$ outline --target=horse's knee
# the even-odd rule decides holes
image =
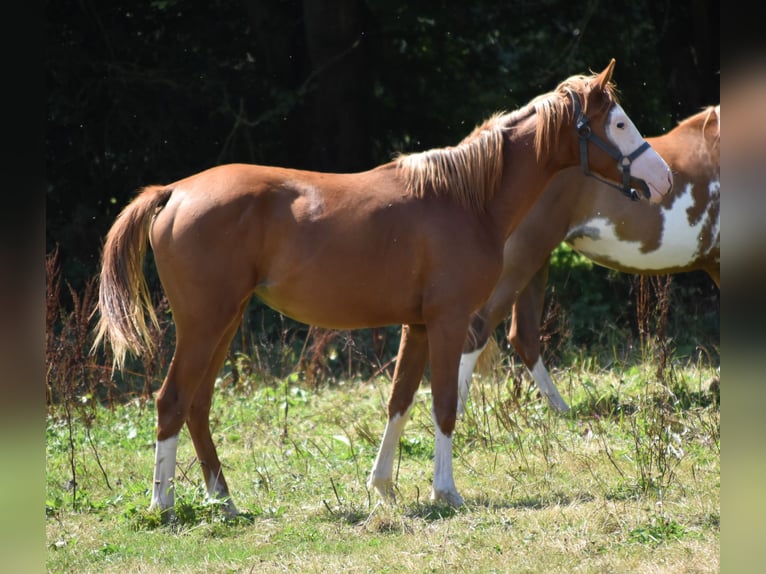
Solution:
[[[462,352],[465,354],[481,349],[485,346],[490,336],[490,331],[488,321],[484,315],[476,312],[471,318],[466,338],[464,343]]]
[[[432,382],[432,416],[435,423],[444,435],[451,436],[455,426],[458,406],[459,381],[455,379],[459,378],[459,373],[447,373],[443,376],[438,376],[434,373],[432,368],[433,377]]]
[[[450,437],[455,428],[456,420],[457,404],[453,408],[449,408],[443,405],[436,405],[435,403],[433,410],[433,418],[434,422],[445,436]]]

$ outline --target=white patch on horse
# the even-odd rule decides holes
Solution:
[[[630,167],[634,175],[643,179],[650,189],[652,203],[658,203],[669,188],[672,181],[672,174],[666,163],[653,148],[649,147],[632,160]],[[618,104],[613,106],[606,123],[604,127],[607,137],[619,150],[624,157],[618,168],[622,169],[624,161],[645,142],[639,131],[621,106]]]
[[[238,511],[230,497],[224,490],[220,481],[219,482],[220,473],[215,473],[211,470],[209,473],[207,482],[208,486],[208,497],[209,499],[221,502],[221,510],[228,516],[233,517],[237,515]]]
[[[391,502],[395,501],[395,495],[393,481],[393,464],[401,435],[409,416],[412,405],[410,405],[402,415],[397,414],[390,418],[386,425],[377,456],[372,469],[367,483],[368,489],[375,488],[381,497],[385,500]]]
[[[457,491],[454,481],[452,462],[452,437],[445,434],[441,431],[432,410],[432,416],[435,426],[435,446],[433,491],[432,489],[431,499],[437,501],[443,501],[453,506],[457,507],[462,505],[464,501]]]
[[[604,127],[607,136],[618,148],[623,155],[628,155],[645,142],[639,131],[620,105],[615,105],[610,112],[608,120]]]
[[[464,413],[469,395],[472,378],[476,363],[486,344],[485,345],[478,349],[468,353],[463,353],[461,356],[458,380],[458,402],[457,413],[460,417]]]
[[[153,491],[150,508],[158,507],[162,510],[172,508],[174,504],[174,475],[178,442],[178,434],[167,439],[157,441],[156,446],[156,453],[154,471]]]
[[[715,247],[720,247],[720,214],[713,222],[713,226],[710,234],[711,242],[709,246],[705,249],[704,254],[708,253]],[[709,185],[709,193],[711,198],[711,202],[720,203],[720,180],[712,180]]]
[[[317,187],[300,181],[293,181],[286,185],[298,192],[299,196],[293,204],[293,213],[298,217],[304,219],[315,220],[320,218],[324,212],[324,200],[321,193]]]
[[[596,217],[572,228],[565,239],[572,247],[587,257],[598,262],[615,262],[627,267],[642,270],[657,270],[688,265],[702,255],[708,252],[714,245],[706,246],[703,252],[700,248],[700,239],[703,229],[710,223],[714,224],[716,240],[718,236],[719,221],[710,222],[710,214],[708,210],[695,225],[690,225],[688,219],[688,211],[694,204],[692,193],[693,185],[689,182],[669,208],[659,207],[664,223],[659,247],[652,251],[644,251],[642,241],[624,241],[617,237],[614,223],[607,218]]]
[[[551,407],[558,412],[566,412],[570,409],[568,405],[561,396],[541,358],[539,356],[534,366],[529,372],[536,383],[540,391],[547,399]]]

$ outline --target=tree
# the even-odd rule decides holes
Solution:
[[[645,134],[659,134],[703,105],[718,102],[717,2],[630,2],[615,11],[596,1],[573,3],[561,0],[461,3],[433,0],[415,3],[394,3],[381,0],[337,0],[333,2],[226,0],[192,5],[179,1],[85,3],[63,0],[50,4],[46,12],[48,113],[46,136],[47,188],[47,250],[59,245],[64,277],[79,289],[97,270],[101,241],[118,212],[141,185],[164,183],[217,164],[238,161],[337,171],[361,170],[389,160],[396,151],[413,151],[454,144],[493,111],[515,108],[570,74],[600,68],[613,56],[617,59],[616,77],[627,109]]]

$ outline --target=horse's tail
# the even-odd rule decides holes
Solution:
[[[172,188],[151,186],[144,189],[119,215],[107,235],[102,254],[98,303],[99,319],[92,351],[103,341],[109,340],[113,353],[113,366],[122,370],[128,350],[137,355],[154,353],[154,345],[148,328],[146,316],[156,328],[158,324],[143,271],[143,261],[145,256],[151,223],[155,214],[166,204],[172,192]]]

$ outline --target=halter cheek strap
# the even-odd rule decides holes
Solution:
[[[650,148],[650,144],[645,141],[635,150],[628,155],[623,155],[619,149],[596,135],[590,126],[589,121],[582,111],[578,97],[570,91],[569,94],[573,102],[575,121],[575,127],[578,134],[581,166],[585,175],[590,176],[620,191],[634,201],[639,199],[638,191],[632,187],[630,182],[631,178],[630,169],[632,162],[645,151]],[[588,142],[592,142],[617,161],[618,166],[622,173],[622,187],[590,171],[588,165]],[[647,199],[651,196],[648,186],[644,180],[638,179],[640,190]]]

